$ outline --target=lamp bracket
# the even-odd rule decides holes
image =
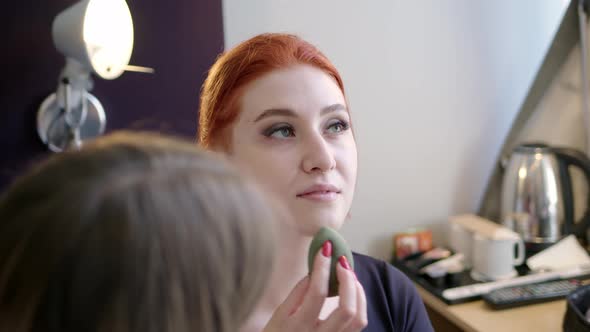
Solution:
[[[59,104],[56,92],[49,95],[42,103],[37,114],[37,132],[42,141],[48,146],[51,151],[58,152],[66,150],[71,144],[85,141],[103,134],[106,126],[106,118],[104,110],[98,99],[87,91],[82,91],[83,101],[86,105],[85,110],[85,114],[82,114],[82,108],[74,108],[68,118],[64,108]],[[76,132],[77,138],[72,140],[71,121],[79,121],[79,125]]]

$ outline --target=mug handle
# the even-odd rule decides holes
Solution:
[[[517,255],[514,259],[514,260],[513,264],[516,266],[520,265],[524,263],[525,255],[525,248],[524,243],[522,237],[518,236],[516,240],[517,251]]]

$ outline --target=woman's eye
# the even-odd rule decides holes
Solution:
[[[348,129],[349,129],[349,124],[343,121],[339,120],[329,124],[327,128],[328,133],[335,134],[340,133]]]
[[[274,126],[265,131],[264,134],[266,137],[281,138],[286,138],[293,137],[294,135],[294,131],[292,127],[287,125],[284,125],[280,126]]]

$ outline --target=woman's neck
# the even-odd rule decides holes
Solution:
[[[268,284],[255,310],[241,332],[261,331],[268,321],[277,307],[285,300],[294,287],[304,276],[308,274],[308,267],[307,263],[308,249],[312,239],[310,236],[302,235],[297,229],[285,226],[277,229],[277,252],[275,264]]]
[[[308,274],[308,251],[312,238],[308,236],[302,235],[293,229],[287,229],[279,237],[277,261],[273,270],[268,288],[263,297],[262,303],[267,302],[272,308],[276,308],[279,304],[283,302],[293,288],[304,276]]]

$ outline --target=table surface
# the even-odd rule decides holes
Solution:
[[[448,305],[418,285],[416,285],[425,303],[430,309],[435,310],[451,322],[466,331],[476,331],[480,332],[491,331],[533,331],[537,332],[550,331],[561,331],[563,318],[566,310],[566,301],[562,299],[554,301],[524,306],[501,310],[494,310],[489,307],[481,300],[460,304]]]

